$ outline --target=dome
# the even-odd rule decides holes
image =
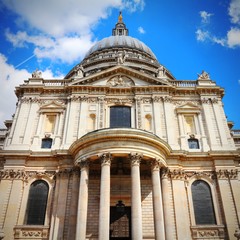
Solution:
[[[85,58],[97,51],[99,51],[110,48],[130,48],[144,52],[151,56],[152,58],[156,59],[156,57],[149,47],[144,44],[144,43],[137,39],[129,36],[121,35],[115,35],[117,36],[113,36],[107,37],[101,40],[94,45],[87,53],[85,57]]]
[[[128,35],[128,30],[126,26],[122,20],[121,12],[118,19],[118,21],[115,26],[112,30],[112,36],[107,37],[99,41],[93,46],[89,50],[82,61],[71,69],[71,71],[67,74],[65,78],[80,78],[85,77],[118,65],[124,65],[128,67],[149,75],[152,76],[157,76],[161,65],[152,51],[149,47],[139,40]],[[174,79],[173,78],[169,71],[166,71],[170,78]],[[166,70],[164,67],[164,71]]]

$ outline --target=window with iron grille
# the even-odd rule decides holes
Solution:
[[[211,191],[209,184],[202,180],[197,180],[192,183],[191,187],[193,203],[195,219],[195,221],[197,225],[211,224],[216,224],[216,221],[214,209]]]
[[[123,127],[130,128],[131,126],[131,109],[130,107],[122,106],[112,106],[114,107],[110,107],[110,128],[119,127]]]
[[[49,189],[48,185],[45,181],[41,180],[36,180],[38,181],[33,182],[30,187],[27,205],[26,218],[26,224],[29,225],[44,225],[45,216],[47,204],[48,194]]]

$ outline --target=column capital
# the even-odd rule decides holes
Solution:
[[[102,167],[104,165],[110,165],[111,163],[112,157],[110,152],[105,152],[107,153],[104,153],[100,155],[99,154],[100,161],[101,159],[101,163]]]
[[[79,162],[79,165],[81,169],[84,169],[89,167],[90,161],[88,159],[84,159],[86,160]]]
[[[136,153],[133,152],[129,154],[130,159],[131,161],[131,165],[134,166],[135,165],[139,165],[143,156],[142,154],[138,153],[134,152]]]
[[[89,167],[90,162],[89,159],[84,157],[85,158],[81,158],[76,161],[75,164],[81,168],[79,169],[82,169],[88,167]]]
[[[160,171],[162,164],[160,160],[161,159],[153,159],[153,161],[152,159],[150,163],[151,165],[151,170],[154,171]]]

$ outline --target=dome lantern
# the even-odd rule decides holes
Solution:
[[[123,23],[122,12],[120,11],[118,19],[118,21],[115,26],[115,27],[112,31],[112,35],[115,36],[128,36],[128,29],[127,29],[125,24]]]

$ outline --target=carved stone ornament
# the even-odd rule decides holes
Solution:
[[[191,179],[189,178],[196,177],[194,178],[199,179],[206,178],[206,177],[210,180],[216,179],[215,178],[215,172],[209,171],[211,172],[187,172],[181,169],[176,169],[172,170],[166,169],[164,168],[162,171],[162,178],[168,178],[168,177],[175,180],[181,180],[188,181]]]
[[[81,169],[86,168],[88,168],[90,163],[90,161],[88,159],[84,158],[85,159],[81,159],[78,163],[78,164]]]
[[[135,165],[139,165],[143,156],[142,154],[138,153],[130,153],[129,155],[131,162],[132,166]]]
[[[49,232],[49,228],[45,226],[37,226],[23,225],[21,226],[15,226],[14,231],[14,239],[48,239]]]
[[[59,177],[68,177],[74,174],[79,175],[79,168],[75,167],[74,168],[62,169],[59,170],[56,175]]]
[[[220,169],[220,170],[216,172],[218,180],[219,179],[237,179],[238,177],[238,171],[237,169],[225,170],[227,169],[223,170]]]
[[[8,180],[17,179],[25,181],[28,181],[29,178],[34,177],[38,178],[47,177],[52,180],[56,173],[55,171],[46,171],[42,172],[32,171],[28,171],[8,169],[6,170],[1,170],[0,173],[0,179]]]
[[[158,78],[165,77],[166,73],[166,68],[165,70],[164,66],[161,65],[157,70],[157,75],[156,73],[157,77]]]
[[[32,78],[42,78],[42,75],[41,70],[40,72],[37,68],[32,74]]]
[[[76,77],[79,78],[83,78],[84,76],[84,69],[82,65],[81,65],[77,67],[76,70]]]
[[[198,74],[198,80],[210,80],[210,76],[208,72],[207,74],[207,72],[203,70],[201,74]]]
[[[238,229],[240,228],[236,229],[234,235],[237,239],[238,240],[240,239],[240,229]]]
[[[112,103],[122,105],[127,104],[131,104],[135,101],[134,100],[133,98],[107,98],[106,101],[109,105],[110,104]]]
[[[151,170],[154,171],[160,171],[161,165],[162,165],[160,160],[159,159],[155,159],[151,161]]]
[[[134,85],[134,82],[129,78],[125,76],[120,75],[116,76],[112,78],[109,81],[108,79],[107,86],[112,87],[130,87]]]
[[[117,64],[123,64],[125,62],[127,55],[125,51],[123,52],[119,52],[117,58]]]
[[[225,239],[225,235],[224,226],[220,225],[222,226],[211,226],[207,227],[203,226],[191,227],[192,235],[193,239],[203,239],[205,240],[210,239],[208,240],[215,239]]]
[[[104,165],[110,165],[111,163],[112,157],[110,153],[108,152],[106,153],[102,153],[104,154],[100,155],[101,164]]]

